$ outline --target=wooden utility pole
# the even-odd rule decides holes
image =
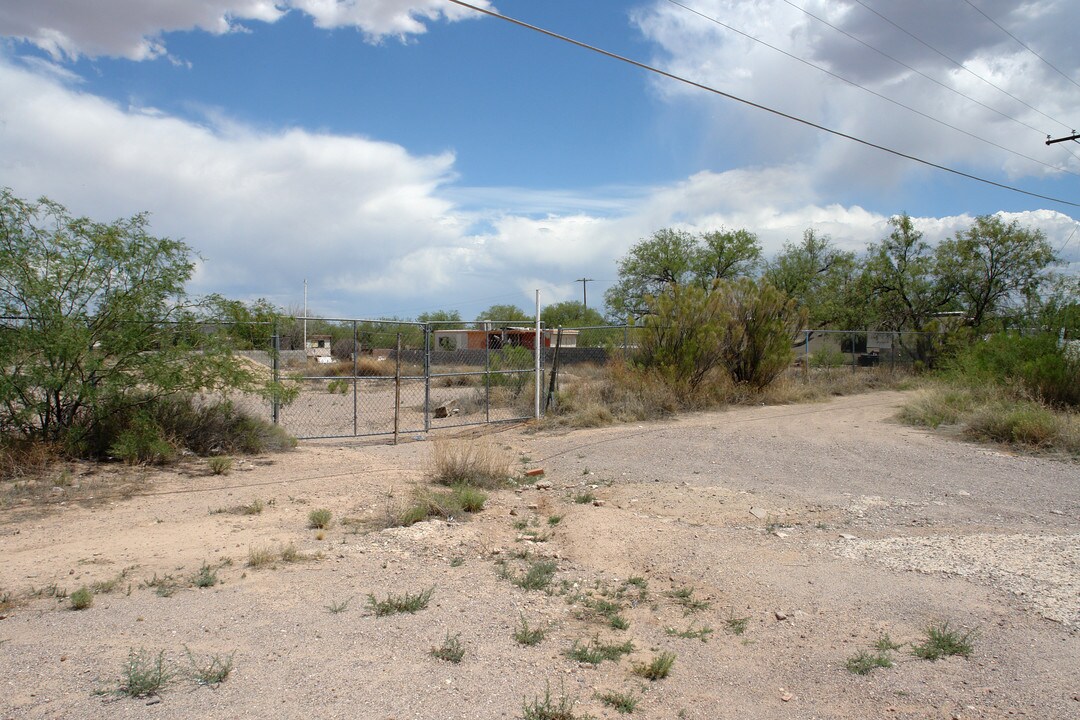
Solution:
[[[583,285],[583,306],[587,311],[587,283],[595,280],[591,278],[583,277],[584,278],[577,279],[573,282],[581,282]]]

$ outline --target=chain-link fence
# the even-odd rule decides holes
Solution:
[[[934,367],[945,347],[949,335],[939,332],[878,331],[853,330],[805,330],[800,332],[793,342],[796,350],[796,367],[807,369],[822,369],[848,367],[855,371],[861,368],[919,369]]]
[[[274,378],[296,393],[295,398],[272,409],[272,417],[298,439],[422,433],[435,428],[525,419],[535,415],[536,329],[517,322],[486,321],[482,323],[419,323],[390,320],[291,318],[279,324],[268,351],[242,353],[267,365]],[[541,348],[548,336],[541,334]]]

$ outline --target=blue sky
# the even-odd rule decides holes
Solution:
[[[745,227],[758,234],[769,255],[811,226],[856,251],[884,236],[889,215],[907,211],[932,241],[966,228],[974,215],[999,212],[1042,229],[1058,248],[1077,226],[1080,208],[1012,193],[915,165],[439,0],[221,0],[146,3],[141,0],[15,0],[0,7],[0,183],[23,197],[49,196],[81,214],[105,220],[149,210],[156,233],[185,239],[202,257],[191,290],[299,306],[307,277],[313,312],[347,317],[410,316],[432,309],[457,309],[468,317],[496,302],[530,307],[537,287],[545,303],[581,297],[576,277],[591,276],[590,305],[596,304],[626,248],[664,226],[698,231]],[[1044,146],[1045,134],[1066,135],[1080,119],[1080,52],[1069,1],[1044,0],[1018,4],[1004,0],[758,0],[640,0],[489,0],[476,3],[747,99],[940,164],[1080,204],[1080,144]],[[890,103],[718,25],[729,25],[894,100]],[[975,5],[1063,72],[1063,76],[976,12]],[[1080,268],[1080,237],[1073,236],[1062,255]],[[906,104],[937,122],[895,105]]]

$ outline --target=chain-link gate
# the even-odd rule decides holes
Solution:
[[[459,323],[420,323],[380,320],[293,318],[279,325],[270,359],[274,379],[295,392],[295,398],[274,408],[274,419],[291,434],[302,439],[414,434],[437,428],[526,419],[534,416],[536,328],[508,322],[487,321],[466,327]],[[547,340],[547,333],[541,336],[541,348]]]

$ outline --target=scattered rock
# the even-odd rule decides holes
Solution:
[[[535,483],[535,488],[542,490],[550,489],[552,486],[552,482],[545,480]]]
[[[783,702],[787,702],[791,701],[794,697],[790,692],[786,692],[781,695],[781,699]]]
[[[751,507],[748,512],[753,516],[759,519],[764,519],[768,516],[768,512],[765,509],[757,507]]]
[[[788,534],[780,531],[774,531],[773,534],[774,535],[779,538],[783,539],[788,537]]]
[[[783,621],[787,619],[788,615],[780,611],[774,611],[774,615],[777,621]]]
[[[516,508],[511,508],[509,512],[510,517],[511,516],[517,516],[518,512]]]
[[[844,533],[840,533],[839,536],[841,539],[848,540],[854,540],[858,539],[857,536],[849,534]]]
[[[602,507],[605,505],[605,501],[600,499],[595,499],[592,504],[596,507]]]

